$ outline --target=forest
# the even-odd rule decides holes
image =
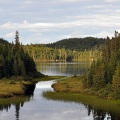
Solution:
[[[84,38],[73,38],[65,39],[52,43],[44,45],[47,47],[54,48],[54,49],[59,48],[59,49],[64,48],[64,49],[74,51],[72,50],[78,51],[91,50],[95,50],[95,49],[99,50],[100,49],[104,46],[106,40],[104,37],[104,39],[102,38],[88,37]]]
[[[82,52],[79,52],[75,50],[71,51],[73,50],[67,50],[63,48],[61,49],[56,49],[43,46],[33,45],[26,45],[28,46],[24,46],[24,50],[32,57],[33,57],[34,61],[37,62],[43,61],[46,62],[51,61],[49,62],[57,61],[55,62],[63,61],[61,62],[66,61],[68,62],[73,61],[92,61],[94,59],[100,58],[101,56],[101,51],[96,50],[92,50],[86,51],[86,50]]]
[[[106,39],[101,39],[89,37],[90,38],[77,38],[62,40],[52,44],[45,44],[47,45],[37,44],[26,45],[25,44],[24,49],[32,58],[33,56],[34,61],[66,61],[68,62],[73,61],[92,61],[101,58],[102,53],[102,49],[104,46],[104,42],[105,44]]]
[[[84,83],[84,87],[87,88],[94,90],[92,91],[97,91],[96,94],[97,92],[99,96],[110,98],[112,97],[120,99],[120,32],[119,34],[116,30],[115,33],[115,38],[114,36],[111,40],[108,36],[106,41],[105,46],[102,53],[102,57],[96,61],[93,61],[93,62],[86,78],[83,82]]]
[[[9,43],[6,41],[2,39],[0,39],[0,78],[4,78],[5,77],[9,78],[13,76],[17,77],[19,76],[23,76],[21,77],[28,79],[26,78],[39,76],[42,74],[38,72],[37,71],[36,66],[34,62],[32,57],[30,57],[28,53],[23,50],[23,46],[20,44],[19,39],[19,35],[18,31],[16,31],[15,36],[15,43]]]

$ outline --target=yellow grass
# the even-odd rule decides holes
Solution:
[[[27,84],[31,84],[28,82],[19,82],[7,80],[1,80],[0,83],[0,96],[1,98],[4,97],[2,98],[7,97],[12,97],[17,95],[21,95],[24,94],[24,85]]]
[[[83,86],[83,85],[80,77],[69,77],[63,80],[58,81],[58,82],[53,84],[52,87],[53,87],[55,91],[60,92],[72,92],[79,93],[83,93],[83,89],[84,91]]]

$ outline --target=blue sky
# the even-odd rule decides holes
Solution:
[[[114,31],[116,30],[120,31],[120,0],[0,0],[0,38],[3,38],[9,41],[14,41],[15,31],[18,30],[20,35],[20,40],[23,44],[38,43],[51,43],[65,38],[78,37],[84,37],[88,36],[101,37],[106,38],[106,36],[110,36],[110,37],[114,36]]]

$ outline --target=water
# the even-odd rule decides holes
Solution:
[[[51,89],[51,84],[52,84],[56,81],[44,81],[46,82],[41,82],[37,83],[36,87],[32,95],[28,96],[23,96],[15,98],[6,99],[1,103],[0,104],[0,120],[115,120],[110,118],[112,116],[110,116],[106,113],[102,111],[96,110],[91,109],[90,106],[85,106],[87,105],[80,104],[73,102],[56,101],[52,100],[48,100],[42,96],[42,93],[46,91],[53,91],[52,87]],[[47,68],[47,74],[48,73],[53,75],[52,69],[51,68],[49,72]],[[69,70],[66,69],[65,72],[66,70],[67,75],[71,75],[73,73],[69,73]],[[65,74],[62,69],[62,73],[59,75],[65,75]],[[79,73],[76,68],[75,69],[76,74]],[[57,66],[55,62],[55,64],[55,69]],[[47,67],[49,68],[50,66],[48,65]],[[61,71],[56,71],[56,73]],[[110,119],[106,119],[108,118],[108,115]],[[42,65],[45,67],[45,65],[46,64]],[[65,65],[67,66],[68,65],[69,67],[69,64]],[[79,62],[78,67],[80,64]],[[74,62],[73,64],[75,64]],[[77,66],[76,64],[75,66]],[[74,69],[73,67],[72,69]],[[54,67],[54,64],[53,65]]]
[[[77,74],[75,75],[81,75],[85,73],[88,69],[89,68],[91,63],[89,62],[58,62],[58,63],[56,62],[54,63],[37,63],[37,69],[44,74],[54,76],[58,75],[56,76],[69,76]]]
[[[52,90],[51,85],[53,82],[54,81],[50,81],[46,82],[39,82],[36,86],[35,93],[34,91],[34,96],[29,98],[29,101],[24,101],[24,104],[21,108],[21,103],[13,105],[12,104],[8,111],[6,111],[6,109],[1,110],[0,119],[1,120],[49,120],[47,119],[52,120],[80,120],[80,117],[83,120],[90,119],[88,120],[92,120],[94,118],[91,116],[88,117],[87,113],[87,109],[81,104],[79,104],[72,102],[62,102],[57,101],[47,100],[46,99],[42,97],[42,92],[50,90]]]

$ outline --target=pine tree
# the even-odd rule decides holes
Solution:
[[[18,76],[18,65],[16,60],[15,58],[13,65],[13,74],[14,76]]]
[[[114,76],[113,75],[112,87],[115,97],[120,98],[120,66],[119,64],[116,68]]]
[[[19,32],[17,31],[16,30],[15,37],[15,52],[18,52],[20,48],[19,36]]]

